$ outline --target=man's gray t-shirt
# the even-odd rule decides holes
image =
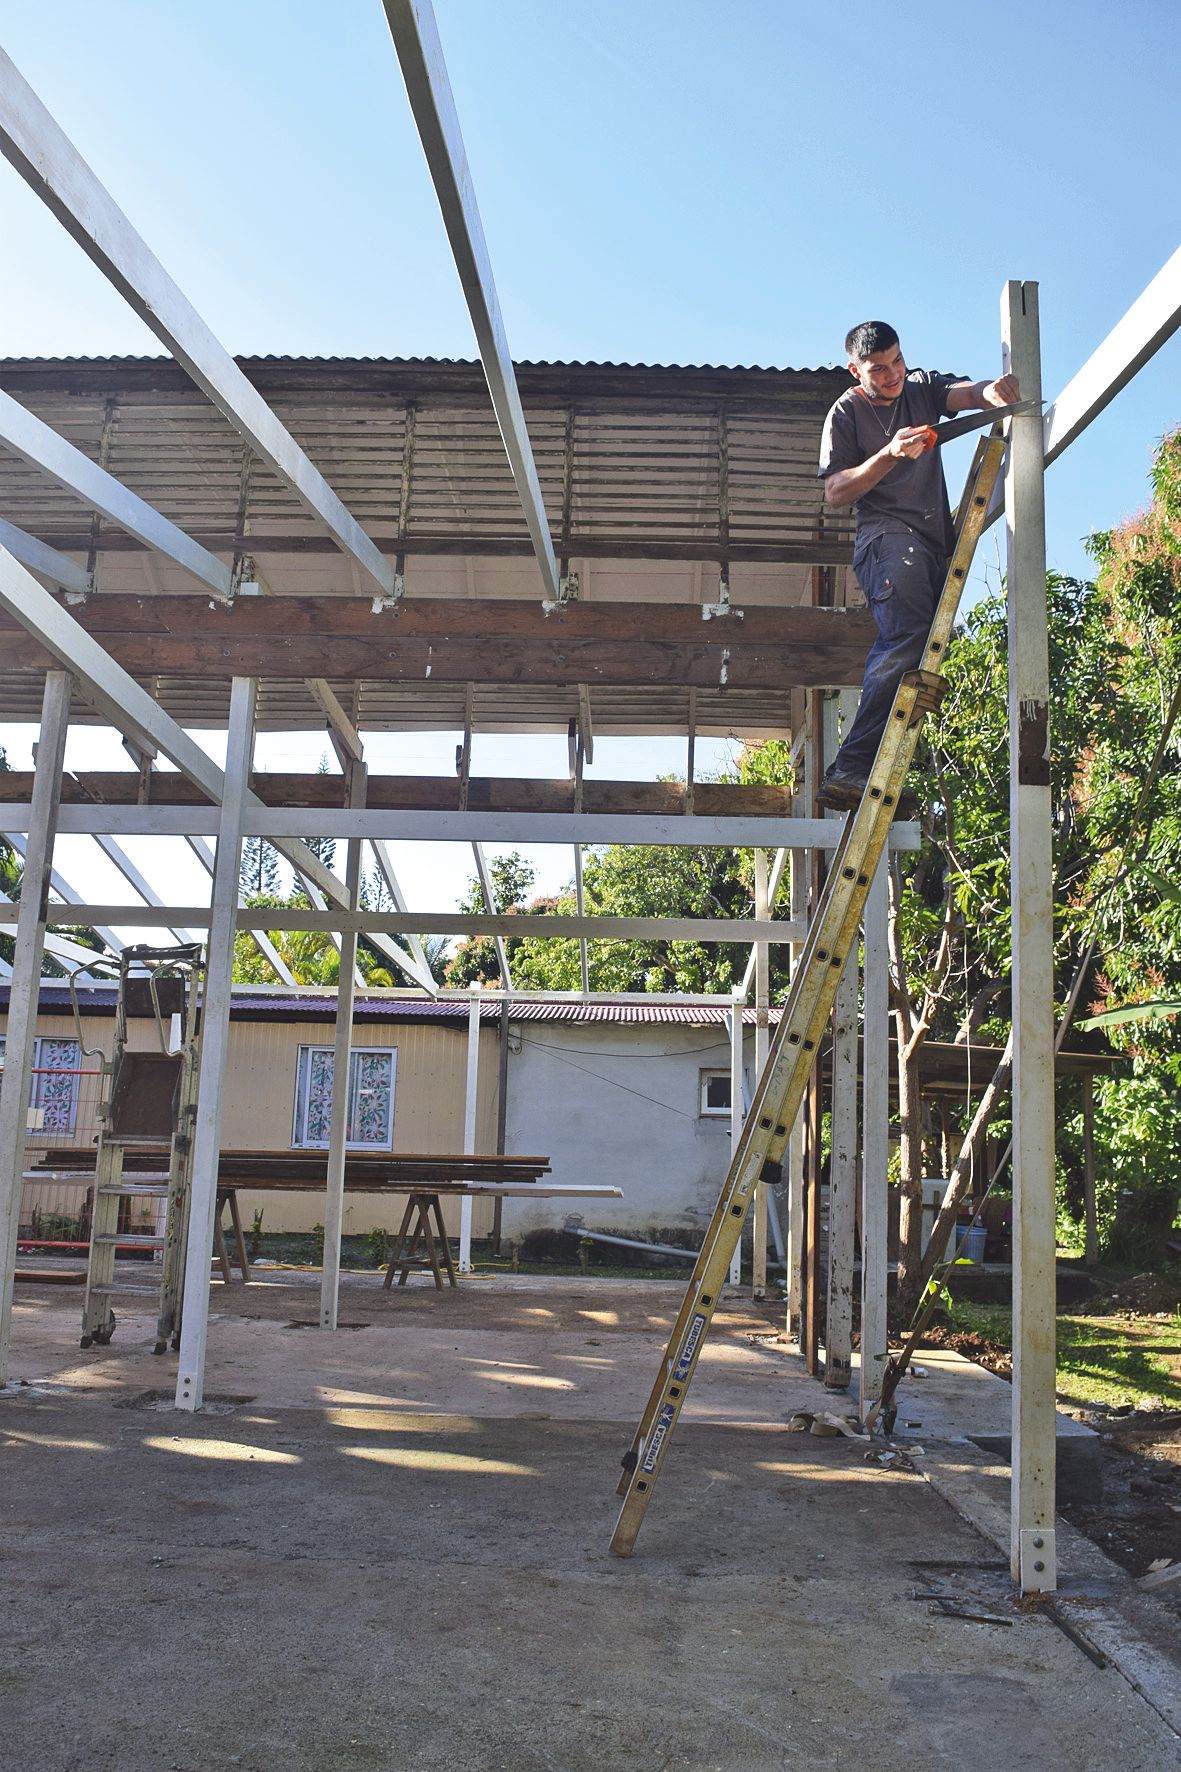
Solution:
[[[874,404],[856,385],[840,396],[827,415],[823,431],[818,475],[821,479],[858,466],[877,453],[898,430],[910,426],[933,424],[948,416],[946,397],[949,388],[967,378],[923,370],[909,371],[895,407]],[[856,534],[858,545],[889,531],[914,531],[941,555],[951,552],[953,536],[949,504],[939,451],[936,446],[913,460],[901,458],[885,477],[861,497],[856,506]]]

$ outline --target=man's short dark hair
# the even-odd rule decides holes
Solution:
[[[898,333],[885,322],[875,320],[860,323],[850,330],[846,337],[845,347],[848,360],[860,362],[879,352],[889,349],[899,344]]]

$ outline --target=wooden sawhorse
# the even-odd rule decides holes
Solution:
[[[391,1288],[395,1271],[400,1270],[398,1284],[404,1286],[411,1271],[432,1272],[436,1289],[443,1289],[443,1271],[445,1267],[450,1286],[457,1287],[457,1273],[443,1224],[440,1196],[436,1193],[421,1191],[410,1193],[383,1283],[385,1289]]]
[[[215,1258],[220,1264],[224,1281],[227,1285],[232,1281],[231,1257],[227,1244],[222,1219],[224,1208],[229,1207],[237,1262],[243,1282],[250,1282],[251,1274],[238,1205],[236,1187],[219,1187],[217,1191],[214,1225],[214,1246]]]

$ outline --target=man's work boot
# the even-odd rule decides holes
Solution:
[[[855,811],[860,804],[868,784],[867,778],[859,777],[841,770],[830,768],[823,778],[816,795],[817,800],[821,805],[837,811]],[[918,815],[918,804],[914,794],[902,792],[892,814],[894,818],[912,819]]]

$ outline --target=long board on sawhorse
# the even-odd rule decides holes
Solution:
[[[965,581],[1003,460],[1005,444],[999,425],[977,447],[957,516],[955,542],[920,666],[901,682],[860,805],[846,820],[768,1059],[693,1271],[653,1389],[623,1464],[625,1470],[617,1491],[625,1497],[610,1547],[618,1555],[630,1555],[686,1395],[749,1209],[761,1180],[775,1180],[832,1008],[842,971],[856,944],[868,890],[886,843],[925,714],[936,706],[942,687],[941,672]]]

